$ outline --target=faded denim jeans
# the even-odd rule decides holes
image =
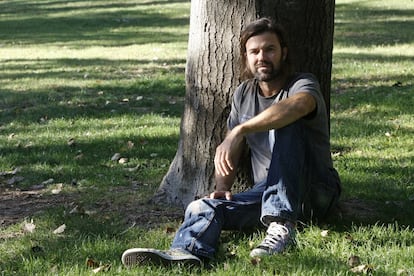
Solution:
[[[313,167],[315,162],[309,162],[306,153],[310,152],[306,148],[305,137],[300,120],[290,125],[275,131],[275,145],[273,149],[272,157],[267,180],[257,184],[247,191],[233,195],[232,200],[203,198],[193,201],[187,206],[183,223],[177,232],[172,244],[171,249],[177,248],[184,249],[199,257],[213,258],[217,248],[221,230],[237,230],[250,229],[256,227],[261,223],[266,226],[273,220],[278,219],[290,220],[294,222],[304,219],[323,218],[336,203],[340,194],[340,182],[337,172],[332,168],[326,168],[324,176],[320,177],[314,175],[313,171],[321,171]],[[324,179],[324,182],[317,181],[313,179]]]

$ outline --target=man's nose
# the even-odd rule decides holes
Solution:
[[[265,60],[265,51],[264,50],[260,50],[257,55],[257,59],[261,61],[261,60]]]

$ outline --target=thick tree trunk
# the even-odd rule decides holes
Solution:
[[[186,95],[185,108],[180,127],[181,135],[176,155],[154,198],[154,202],[167,202],[184,206],[196,198],[205,195],[214,188],[214,157],[215,149],[223,139],[226,129],[226,120],[230,110],[231,98],[235,89],[240,82],[239,43],[240,32],[247,24],[256,18],[265,16],[270,17],[283,24],[291,35],[291,50],[297,57],[295,63],[299,70],[313,72],[321,82],[323,91],[329,106],[329,99],[333,32],[333,22],[334,0],[319,1],[307,0],[285,0],[281,1],[271,0],[220,0],[214,1],[192,0],[191,6],[190,29],[186,73]],[[246,184],[248,174],[244,168],[241,175],[239,183]]]
[[[256,5],[257,13],[262,17],[270,17],[283,24],[288,31],[290,42],[290,50],[292,54],[297,71],[307,72],[311,72],[317,76],[320,82],[322,92],[324,96],[327,107],[328,115],[329,113],[332,59],[335,0],[257,0]]]

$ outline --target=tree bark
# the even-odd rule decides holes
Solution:
[[[176,155],[170,167],[153,199],[154,202],[166,202],[185,206],[193,200],[206,194],[214,188],[214,161],[215,148],[221,143],[226,131],[226,120],[229,113],[232,95],[239,83],[240,61],[239,39],[241,31],[248,23],[259,17],[270,17],[283,24],[291,35],[291,45],[290,49],[297,58],[294,63],[299,71],[312,72],[319,78],[325,98],[329,107],[333,30],[334,0],[319,1],[307,0],[219,0],[215,1],[191,0],[190,28],[186,70],[186,92],[185,105],[180,127],[180,139]],[[246,157],[238,178],[238,184],[246,186],[249,181],[249,161]]]

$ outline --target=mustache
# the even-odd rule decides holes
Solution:
[[[255,65],[256,68],[263,66],[273,66],[273,64],[269,62],[263,61],[259,62],[258,61]]]

